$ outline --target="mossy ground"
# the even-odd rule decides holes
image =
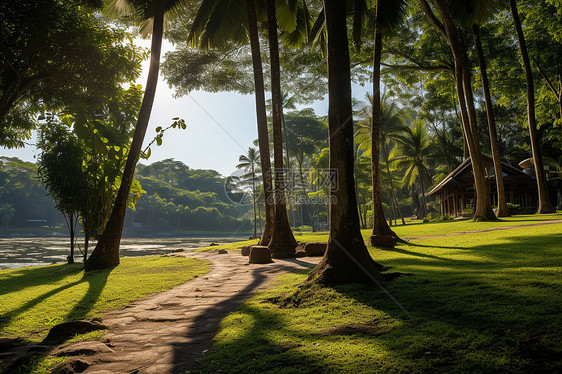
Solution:
[[[396,279],[385,285],[386,289],[411,315],[412,319],[380,289],[357,285],[303,290],[296,288],[307,278],[305,273],[288,274],[280,278],[274,286],[252,298],[222,321],[221,329],[215,339],[215,350],[203,360],[201,371],[207,373],[240,373],[255,372],[270,373],[475,372],[562,372],[562,246],[562,224],[547,225],[436,238],[417,239],[391,250],[368,248],[375,260],[400,272],[412,274]],[[416,230],[404,227],[416,236],[484,229],[495,225],[463,221],[458,223],[420,224]],[[533,223],[535,215],[501,221],[511,224]]]

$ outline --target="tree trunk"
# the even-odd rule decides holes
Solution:
[[[515,0],[510,0],[510,5],[519,43],[521,54],[526,75],[527,93],[527,103],[528,125],[530,136],[531,147],[536,176],[538,191],[538,197],[539,203],[537,213],[540,214],[553,213],[555,210],[551,203],[546,182],[542,158],[540,151],[540,143],[538,137],[535,110],[534,84],[530,62],[519,16]]]
[[[467,52],[459,37],[457,28],[453,23],[448,13],[446,12],[441,0],[434,0],[443,21],[444,32],[448,43],[452,52],[455,64],[455,72],[454,76],[457,90],[457,97],[463,125],[463,130],[467,143],[472,163],[473,174],[475,185],[477,203],[473,219],[481,221],[493,220],[497,219],[492,209],[488,188],[485,178],[478,138],[478,132],[476,120],[476,112],[472,92],[470,68]],[[430,18],[434,15],[429,15],[429,10],[424,9]]]
[[[274,169],[275,197],[274,201],[275,207],[275,217],[270,241],[268,245],[273,258],[288,258],[295,257],[297,244],[290,227],[287,214],[284,186],[282,123],[282,104],[279,59],[277,25],[275,9],[275,0],[267,0],[268,29],[271,70],[271,81],[272,103],[273,125]]]
[[[252,191],[253,203],[254,223],[254,231],[253,235],[256,239],[257,235],[257,224],[256,205],[256,198],[255,179],[255,174],[253,160],[251,165],[252,171]]]
[[[388,147],[385,139],[382,142],[383,145],[385,161],[387,172],[389,179],[389,183],[391,190],[392,195],[392,199],[394,202],[394,204],[404,226],[406,224],[403,216],[400,209],[397,198],[390,171],[389,162],[389,154]]]
[[[304,178],[302,165],[304,160],[304,157],[300,159],[299,166],[300,181],[303,188],[302,192],[303,192],[305,199],[305,203],[308,219],[309,219],[312,230],[312,232],[316,232],[314,220],[310,210],[310,206],[307,189],[306,189],[304,181],[305,180]]]
[[[505,217],[510,216],[509,210],[507,206],[502,170],[501,160],[496,127],[488,80],[486,62],[484,56],[480,37],[479,26],[475,24],[473,24],[472,28],[480,69],[486,108],[489,131],[491,148],[493,160],[496,179],[496,184],[498,200],[496,215],[498,217]]]
[[[416,218],[417,219],[421,219],[423,218],[419,201],[419,197],[418,193],[415,188],[412,184],[410,191],[412,196],[412,200],[414,207]]]
[[[380,236],[387,236],[398,237],[395,232],[391,230],[385,219],[382,205],[382,201],[380,169],[380,120],[380,66],[382,50],[382,35],[380,31],[375,32],[373,58],[373,97],[372,112],[371,135],[371,161],[372,183],[373,213],[373,228],[371,238],[372,245],[378,245],[375,239]]]
[[[89,241],[89,236],[85,231],[84,245],[84,249],[83,262],[86,263],[88,257]]]
[[[156,3],[157,7],[153,25],[150,65],[147,83],[134,134],[119,190],[108,222],[92,254],[85,264],[85,271],[116,267],[119,263],[119,248],[130,189],[133,179],[136,166],[140,155],[154,100],[158,78],[163,31],[164,13],[166,0],[161,0]]]
[[[368,252],[360,232],[353,175],[354,165],[353,128],[350,67],[347,32],[345,2],[338,0],[323,0],[326,20],[329,106],[328,118],[329,130],[329,168],[334,171],[330,192],[331,201],[329,213],[329,239],[327,249],[322,259],[309,276],[309,281],[325,284],[337,284],[355,282],[370,283],[384,279],[380,271],[385,267],[374,262]]]
[[[271,232],[273,227],[274,217],[273,191],[270,154],[268,134],[263,71],[259,41],[259,36],[255,6],[255,0],[246,0],[246,10],[251,48],[255,90],[258,137],[258,144],[260,152],[265,208],[265,223],[260,245],[267,245],[271,238]]]
[[[74,260],[75,240],[75,223],[74,214],[69,212],[68,217],[69,222],[70,242],[70,254],[68,257],[68,264],[74,264]]]
[[[472,68],[469,61],[466,47],[459,37],[459,51],[461,55],[461,66],[463,87],[465,96],[468,113],[468,121],[470,128],[470,132],[473,138],[472,140],[473,144],[472,146],[474,150],[471,154],[471,158],[477,196],[477,203],[475,213],[473,219],[480,221],[486,221],[497,220],[492,208],[489,190],[487,182],[480,149],[476,110],[474,103],[474,99],[472,89],[472,79],[471,74]]]

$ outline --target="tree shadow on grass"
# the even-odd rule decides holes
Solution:
[[[405,255],[418,257],[431,259],[438,260],[449,260],[442,257],[437,256],[420,252],[418,252],[410,250],[400,247],[395,247],[393,248],[385,248],[385,250],[400,253]],[[408,246],[414,246],[427,247],[423,245],[417,245],[410,243],[409,242]],[[448,248],[446,247],[435,247],[438,248]]]
[[[562,234],[503,237],[500,243],[476,245],[458,250],[469,251],[481,257],[482,261],[455,259],[441,259],[437,256],[421,256],[424,260],[413,258],[402,258],[390,260],[384,265],[392,265],[396,270],[408,269],[416,274],[411,277],[404,277],[387,284],[386,289],[415,317],[416,325],[405,325],[397,328],[404,335],[420,334],[420,339],[433,343],[428,344],[426,351],[444,351],[447,343],[442,341],[444,335],[468,345],[475,341],[487,347],[479,360],[475,354],[470,359],[460,350],[447,354],[470,363],[475,371],[508,369],[516,371],[550,372],[562,369],[562,349],[554,337],[562,334],[562,299],[558,296],[562,281],[559,277],[562,255],[559,250]],[[339,292],[364,304],[386,312],[398,319],[405,320],[405,316],[399,307],[380,290],[355,285],[336,288]],[[395,344],[389,339],[386,343],[391,350]],[[502,369],[493,369],[490,362]],[[407,250],[405,255],[412,255]]]
[[[553,235],[501,238],[503,242],[456,249],[475,252],[483,257],[483,261],[442,258],[434,255],[420,256],[414,251],[396,251],[406,256],[386,262],[399,271],[415,266],[418,270],[413,277],[402,277],[386,284],[385,288],[415,317],[411,322],[398,305],[379,289],[360,285],[339,286],[334,288],[339,294],[387,315],[398,323],[390,329],[377,330],[376,326],[335,326],[328,332],[307,333],[291,326],[292,316],[282,315],[279,305],[244,303],[224,328],[213,354],[203,359],[202,372],[274,372],[279,369],[288,372],[322,372],[334,368],[326,352],[317,354],[314,350],[299,349],[299,345],[304,342],[322,345],[352,336],[350,344],[357,340],[367,341],[366,346],[382,346],[389,354],[379,362],[373,358],[371,369],[383,371],[385,367],[376,366],[382,364],[394,371],[405,371],[409,368],[426,371],[493,372],[558,372],[562,367],[560,359],[562,353],[557,338],[562,332],[561,301],[557,292],[560,288],[559,270],[561,255],[558,251],[562,233]],[[288,343],[278,344],[272,336],[287,336]],[[239,330],[228,331],[234,325],[240,325],[241,321],[246,321]],[[357,362],[358,371],[367,372],[363,363]],[[316,310],[311,307],[311,321]]]
[[[75,304],[70,312],[66,316],[56,320],[62,322],[84,318],[91,311],[107,282],[107,280],[112,270],[101,271],[85,273],[80,280],[63,285],[42,294],[28,301],[19,307],[6,313],[0,317],[0,330],[9,325],[15,318],[50,298],[64,291],[80,285],[86,282],[88,283],[88,289],[80,301]]]
[[[98,300],[106,285],[112,269],[107,270],[91,271],[84,274],[84,275],[80,282],[81,283],[88,282],[88,289],[80,301],[76,303],[71,311],[67,314],[66,320],[76,320],[85,318],[92,309]]]
[[[106,284],[112,269],[107,270],[85,273],[80,280],[63,285],[47,292],[27,302],[23,305],[7,313],[0,318],[0,329],[4,328],[20,315],[31,309],[51,297],[84,283],[88,283],[88,289],[81,299],[75,303],[72,309],[64,316],[53,317],[52,323],[50,323],[44,328],[50,328],[56,324],[78,319],[82,319],[88,315],[99,298]],[[31,345],[23,347],[15,346],[5,353],[0,359],[0,365],[8,368],[8,373],[13,371],[22,373],[33,372],[40,365],[46,352],[54,345],[56,345],[61,342],[58,340],[47,341],[44,339],[36,349]],[[65,340],[73,336],[60,336],[61,340]],[[31,333],[42,333],[39,331],[34,331]]]
[[[236,313],[242,313],[250,322],[248,328],[232,342],[218,344],[215,348],[221,354],[208,359],[197,353],[212,349],[212,338],[222,319],[231,313],[234,308],[250,297],[253,293],[266,279],[263,272],[268,271],[277,272],[285,269],[277,269],[257,268],[251,272],[252,282],[234,296],[220,303],[210,306],[199,314],[194,321],[194,327],[187,332],[187,336],[197,339],[192,343],[174,345],[174,373],[185,373],[187,369],[197,368],[199,372],[206,373],[227,372],[231,373],[272,372],[286,369],[286,364],[289,360],[294,364],[295,370],[289,372],[312,373],[323,372],[321,363],[301,354],[296,354],[292,349],[299,346],[294,344],[279,345],[272,342],[266,331],[288,331],[288,326],[275,314],[256,308],[244,303]],[[305,263],[308,268],[310,264],[303,261],[293,259],[287,262]],[[300,274],[309,270],[294,270]]]
[[[19,291],[23,289],[48,284],[55,283],[68,276],[76,274],[81,272],[83,268],[82,264],[65,264],[61,265],[44,266],[33,268],[24,268],[9,272],[9,276],[0,273],[0,295],[4,295],[10,293]]]
[[[234,344],[220,347],[222,353],[224,349],[230,352],[242,352],[242,344],[248,344],[252,346],[258,341],[257,349],[246,351],[249,355],[235,354],[229,358],[239,363],[246,362],[243,370],[236,372],[235,362],[222,363],[216,362],[209,366],[207,362],[200,368],[200,362],[204,357],[203,353],[211,349],[213,342],[213,337],[218,330],[222,319],[228,315],[253,294],[267,279],[264,272],[276,273],[291,269],[291,264],[283,267],[272,268],[267,265],[254,269],[249,275],[252,279],[251,283],[231,297],[219,303],[210,305],[194,318],[192,327],[186,332],[186,337],[193,339],[190,343],[174,343],[174,373],[184,373],[189,369],[198,368],[205,372],[213,373],[217,372],[216,365],[222,366],[222,370],[232,373],[263,372],[275,369],[275,361],[270,359],[267,364],[256,360],[267,351],[271,354],[283,354],[288,348],[269,344],[267,338],[260,330],[259,326],[267,325],[273,328],[282,328],[282,322],[274,315],[257,309],[250,312],[255,323],[248,333],[244,334],[250,340],[240,339]],[[307,267],[314,266],[307,262],[296,259],[284,260],[284,261]],[[316,363],[306,361],[306,357],[298,358],[304,367],[317,367]],[[302,273],[304,270],[294,270]],[[243,308],[247,308],[246,303]]]

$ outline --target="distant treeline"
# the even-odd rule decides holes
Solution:
[[[145,233],[164,232],[173,232],[184,233],[190,230],[221,232],[250,232],[252,227],[250,220],[241,218],[247,213],[250,206],[233,204],[227,195],[224,187],[225,179],[217,171],[192,169],[181,162],[168,159],[148,165],[138,164],[136,176],[145,192],[137,202],[135,211],[129,210],[126,225],[127,231],[132,230]],[[56,209],[54,203],[37,177],[37,165],[17,158],[0,157],[0,228],[8,229],[47,227],[53,228],[58,227],[65,228],[64,219]]]

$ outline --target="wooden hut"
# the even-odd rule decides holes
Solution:
[[[475,205],[475,191],[471,160],[469,157],[438,184],[427,193],[428,196],[439,196],[441,213],[443,215],[447,214],[454,217],[462,216],[464,208],[473,208]],[[507,202],[520,205],[522,209],[536,207],[537,203],[537,188],[535,176],[526,170],[524,171],[502,161],[502,172]],[[492,205],[497,206],[497,190],[495,180],[495,172],[492,158],[486,155],[482,155],[483,164],[489,189]]]

